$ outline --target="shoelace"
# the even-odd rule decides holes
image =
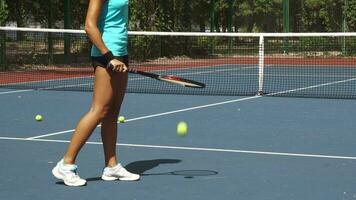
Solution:
[[[70,172],[70,179],[74,181],[72,182],[74,182],[80,179],[79,174],[78,172],[77,174],[77,171],[78,167],[74,165],[72,169],[68,170],[72,172],[71,174]]]

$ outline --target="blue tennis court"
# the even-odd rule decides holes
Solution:
[[[148,94],[130,93],[126,96],[121,114],[127,118],[126,123],[119,125],[118,155],[122,163],[128,170],[142,174],[141,180],[136,182],[102,182],[100,177],[103,166],[103,156],[99,128],[94,133],[78,157],[79,174],[88,180],[88,186],[81,188],[67,188],[49,173],[65,149],[77,121],[89,108],[91,100],[91,92],[1,89],[0,94],[1,109],[0,122],[1,164],[0,199],[60,199],[69,198],[110,199],[114,196],[124,199],[295,199],[352,199],[356,197],[355,186],[356,150],[354,146],[356,139],[354,134],[356,113],[354,100],[310,98],[286,98],[262,96],[225,96]],[[176,136],[176,126],[179,121],[187,121],[189,128],[187,136],[183,138]],[[34,120],[34,114],[43,114],[44,119],[41,123]],[[319,87],[334,87],[337,83],[326,85],[318,82]],[[304,90],[308,91],[307,86],[303,85]]]
[[[93,81],[93,70],[88,59],[89,51],[88,39],[83,30],[38,30],[2,28],[3,43],[0,79],[0,151],[0,174],[0,199],[113,199],[186,199],[190,200],[245,199],[283,200],[288,199],[335,199],[350,200],[356,198],[356,139],[355,135],[356,105],[356,67],[354,34],[253,34],[181,33],[171,34],[130,32],[130,68],[166,75],[172,74],[205,83],[207,88],[201,89],[186,88],[140,76],[130,74],[128,87],[120,115],[125,116],[127,122],[119,124],[119,139],[117,143],[119,160],[130,171],[141,175],[141,180],[136,182],[105,182],[100,179],[104,163],[99,126],[95,131],[78,157],[79,175],[88,181],[87,186],[79,188],[67,187],[52,176],[51,171],[65,151],[80,117],[87,112],[91,104]],[[178,137],[176,129],[180,120],[188,123],[188,133],[186,137]],[[37,113],[43,116],[43,122],[37,122],[34,118]],[[67,38],[74,40],[69,47]],[[36,55],[28,54],[35,51]]]

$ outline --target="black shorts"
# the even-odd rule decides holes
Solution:
[[[107,68],[108,64],[106,60],[103,56],[99,56],[101,57],[91,57],[92,63],[92,67],[93,65],[94,71],[98,66],[100,67]],[[116,59],[122,62],[128,67],[129,67],[129,60],[128,55],[124,56],[115,56]]]

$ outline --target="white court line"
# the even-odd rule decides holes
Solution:
[[[172,146],[152,145],[134,144],[130,144],[118,143],[115,145],[119,146],[132,147],[141,148],[145,148],[168,149],[181,150],[194,151],[217,152],[235,153],[265,155],[278,156],[303,157],[312,158],[338,159],[351,160],[356,160],[356,157],[342,156],[323,155],[319,154],[307,154],[289,153],[279,152],[257,151],[253,151],[234,149],[207,148],[195,147],[188,147]],[[60,140],[38,139],[27,139],[23,138],[5,137],[0,137],[0,140],[4,140],[25,141],[43,142],[62,143],[68,143],[71,141],[64,140]],[[88,140],[87,144],[98,145],[102,145],[102,143],[100,142],[89,142]]]
[[[240,68],[226,69],[208,70],[210,71],[187,72],[176,74],[179,75],[186,75],[203,74],[221,72],[232,71],[237,70],[241,70],[253,68],[259,68],[256,66],[247,66],[250,65],[255,65],[253,64],[225,64],[221,65],[203,66],[196,67],[196,69],[213,68],[224,67],[228,67],[232,65],[235,66],[240,66]],[[72,80],[81,79],[94,78],[94,76],[87,76],[83,77],[79,77],[69,78],[50,80],[45,80],[45,82],[64,81],[74,79]],[[46,90],[60,88],[66,88],[75,87],[78,85],[72,85],[68,86],[60,86],[44,88],[40,88],[37,90]],[[19,90],[7,92],[4,92],[0,93],[0,95],[5,94],[6,94],[35,91],[34,89],[31,89],[27,90]],[[179,71],[180,70],[184,70],[188,69],[189,71],[189,68],[172,68],[174,69],[162,70],[153,70],[153,72],[173,71],[175,70]],[[28,82],[23,82],[11,84],[9,85],[20,85],[26,83],[32,83],[43,82],[41,81],[30,81]],[[150,79],[148,78],[145,77],[141,78],[134,78],[128,80],[130,81],[135,80],[139,80]],[[92,84],[93,83],[88,83],[86,84],[81,84],[77,86],[83,86]],[[275,66],[285,66],[281,64],[275,64],[277,65],[272,65]],[[287,65],[290,66],[300,66],[298,65]],[[258,74],[253,74],[254,77]],[[302,68],[300,68],[300,70],[305,70]],[[328,76],[321,76],[324,77],[330,77]],[[241,67],[241,66],[245,66],[246,67]],[[274,75],[277,76],[279,75]]]
[[[64,78],[52,79],[46,80],[30,81],[24,82],[20,82],[5,84],[0,84],[0,86],[14,86],[26,84],[32,84],[48,82],[51,83],[49,82],[69,81],[73,80],[82,79],[94,78],[94,76],[84,76],[80,77],[76,77]]]
[[[146,119],[156,117],[173,114],[183,112],[199,109],[216,106],[226,104],[243,101],[258,98],[262,97],[260,96],[251,96],[253,97],[249,97],[238,99],[227,101],[210,104],[193,107],[177,110],[166,112],[149,115],[135,118],[129,119],[125,121],[128,122]],[[76,129],[73,129],[69,130],[58,132],[51,133],[43,135],[40,135],[32,137],[27,138],[25,138],[30,140],[32,139],[36,139],[41,138],[58,135],[66,133],[74,132],[75,130]],[[96,127],[100,127],[102,125],[100,125]]]
[[[177,110],[166,112],[149,115],[135,118],[126,120],[126,122],[134,121],[151,118],[161,116],[173,114],[183,112],[194,110],[211,107],[216,106],[233,103],[238,102],[255,99],[259,98],[264,96],[252,96],[250,97],[249,97],[238,99],[227,101],[210,104],[193,107]],[[299,91],[315,88],[342,83],[354,81],[356,80],[356,78],[351,78],[353,79],[342,80],[344,81],[338,81],[327,83],[311,86],[282,91],[268,94],[266,94],[266,96],[270,96],[282,94]],[[69,130],[57,132],[41,135],[30,137],[26,139],[37,139],[52,136],[73,132],[76,130],[74,129],[70,129],[72,130]]]
[[[37,81],[21,82],[10,84],[4,84],[7,86],[13,86],[27,84],[31,84],[47,82],[49,83],[53,82],[68,81],[82,79],[89,79],[96,78],[93,76],[86,76],[84,77],[75,77],[71,78],[55,79],[51,80]],[[258,68],[255,66],[251,67],[239,67],[231,69],[225,69],[213,70],[205,71],[187,72],[183,72],[176,74],[179,75],[196,75],[212,73],[221,72],[242,70],[252,68]],[[59,86],[47,87],[40,88],[36,89],[37,90],[47,90],[65,88],[69,88],[73,87],[84,86],[93,85],[93,82],[89,82],[91,83],[76,84]],[[160,72],[176,71],[189,70],[189,68],[175,68],[177,69],[159,70],[154,70],[151,72],[157,72],[162,71]],[[204,66],[199,67],[199,69],[225,67],[230,66],[230,64],[226,65],[222,65]],[[30,89],[28,90],[16,90],[16,91],[0,93],[0,95],[3,94],[17,93],[24,92],[34,91],[36,90],[34,89]],[[131,78],[127,81],[142,80],[151,79],[147,77],[143,77],[141,78]]]
[[[4,92],[0,92],[0,95],[7,94],[18,93],[27,92],[34,91],[34,89],[31,89],[27,90],[19,90]]]
[[[279,73],[281,74],[275,73],[277,74],[270,74],[266,73],[265,72],[264,77],[303,77],[320,78],[356,78],[356,76],[354,75],[335,75],[295,75],[285,74]],[[230,74],[233,76],[258,76],[258,74],[248,73],[250,74]]]
[[[183,72],[173,73],[178,76],[192,75],[196,75],[209,74],[219,72],[226,72],[243,70],[253,68],[258,68],[258,66],[254,66],[252,67],[242,67],[230,69],[224,69],[214,70],[214,69],[206,71],[185,72]],[[183,71],[184,69],[184,68],[182,69],[178,69],[160,70],[154,70],[151,72],[157,72],[159,73],[161,71],[166,73],[170,71]],[[150,79],[152,78],[146,77],[141,77],[139,78],[130,78],[129,81],[142,80]],[[217,66],[205,67],[206,68],[214,68],[220,67],[220,65],[215,65]],[[221,65],[221,68],[222,67],[226,67],[225,65]],[[257,75],[259,74],[254,74]]]
[[[13,86],[27,84],[33,84],[47,82],[58,82],[75,80],[82,79],[94,79],[95,77],[94,75],[90,75],[88,76],[74,77],[66,78],[62,78],[46,80],[32,81],[23,82],[19,82],[7,84],[0,84],[0,86]],[[178,70],[176,71],[189,70],[191,69],[189,68],[171,68],[173,69],[156,70],[152,70],[152,72],[165,72]],[[194,69],[214,68],[221,67],[226,67],[231,66],[228,64],[224,64],[226,65],[221,65],[203,66],[195,67]],[[245,67],[241,68],[237,68],[240,69],[244,69]],[[240,65],[235,65],[238,66]],[[204,72],[206,71],[201,71]],[[214,71],[209,71],[212,72]],[[132,79],[135,80],[137,79]],[[189,74],[188,72],[187,74]],[[192,74],[194,74],[193,72]]]
[[[356,78],[351,78],[353,79],[348,79],[340,81],[338,81],[327,83],[311,86],[306,87],[302,88],[298,88],[284,91],[278,92],[267,94],[266,95],[266,96],[270,96],[282,94],[293,92],[304,90],[316,88],[324,86],[327,86],[336,84],[349,82],[354,81],[356,80]]]

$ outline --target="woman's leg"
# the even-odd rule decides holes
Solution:
[[[102,128],[101,134],[103,143],[105,158],[105,167],[102,175],[102,179],[108,181],[112,181],[118,179],[124,181],[134,181],[140,179],[140,175],[131,173],[129,172],[123,167],[118,162],[116,154],[117,130],[117,118],[119,114],[121,105],[124,97],[127,83],[128,75],[127,73],[123,73],[111,72],[111,84],[113,91],[113,100],[109,110],[105,116],[102,121]]]
[[[77,156],[80,150],[92,133],[97,126],[105,117],[109,111],[112,104],[114,95],[112,85],[111,71],[101,67],[97,67],[95,71],[95,77],[94,86],[93,99],[91,107],[89,111],[78,123],[74,134],[73,135],[64,157],[64,163],[69,164],[74,164]]]
[[[127,84],[128,77],[128,73],[122,73],[112,72],[111,78],[111,85],[114,91],[112,104],[110,109],[107,114],[102,121],[101,136],[102,138],[105,157],[105,167],[112,167],[117,166],[118,162],[116,154],[117,132],[117,121],[120,110],[124,97]]]

